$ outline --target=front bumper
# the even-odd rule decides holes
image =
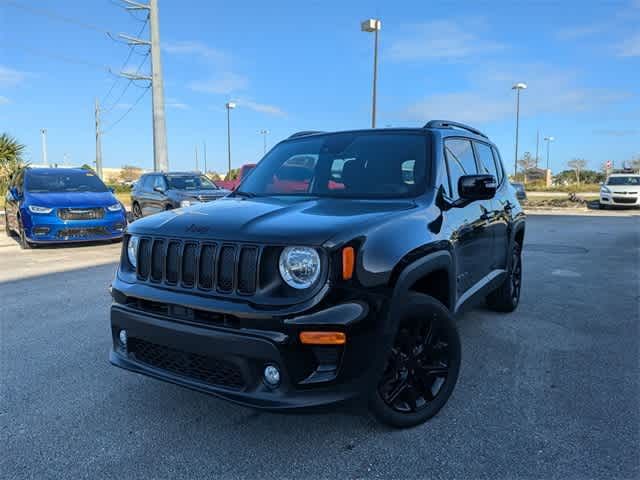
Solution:
[[[32,214],[25,218],[24,225],[26,237],[30,243],[41,244],[84,242],[121,239],[123,236],[127,223],[124,213],[118,212],[108,212],[101,220],[72,220],[64,221],[53,215],[44,215]]]
[[[636,194],[618,194],[614,192],[612,193],[600,193],[600,203],[606,205],[625,206],[629,207],[640,206],[640,195]]]
[[[242,405],[271,410],[282,410],[308,408],[339,403],[364,395],[371,391],[380,374],[379,365],[373,357],[383,349],[379,309],[362,302],[349,302],[284,319],[273,316],[255,320],[256,328],[246,327],[252,320],[247,317],[237,320],[241,323],[232,326],[230,321],[215,325],[194,321],[195,316],[181,317],[151,313],[130,306],[140,304],[129,300],[125,303],[114,303],[111,308],[112,348],[109,359],[113,365],[185,387],[220,397]],[[343,346],[317,347],[301,344],[298,339],[299,331],[304,330],[340,330],[347,334],[347,343]],[[263,380],[263,370],[268,365],[277,366],[281,373],[281,383],[275,388],[268,386]],[[119,335],[121,330],[127,331],[127,347],[120,344]],[[114,299],[123,301],[121,294],[114,290]],[[268,329],[258,328],[268,324]],[[157,310],[158,304],[151,302]]]

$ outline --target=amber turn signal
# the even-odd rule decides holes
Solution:
[[[300,333],[299,337],[302,344],[319,345],[342,345],[346,343],[346,337],[345,333],[341,332],[317,331],[304,331]]]
[[[345,247],[342,251],[342,276],[343,280],[347,280],[351,279],[353,275],[354,265],[354,251],[353,247]]]

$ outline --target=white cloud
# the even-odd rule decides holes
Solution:
[[[239,107],[246,107],[257,112],[282,117],[287,116],[287,113],[280,108],[274,105],[260,103],[256,102],[246,99],[241,99],[237,100]]]
[[[617,55],[621,57],[640,57],[640,33],[636,33],[622,42],[617,46]]]
[[[438,20],[411,26],[408,36],[393,41],[387,53],[391,59],[398,61],[432,60],[439,59],[458,60],[475,55],[495,52],[504,49],[504,45],[498,42],[481,38],[480,34],[486,30],[485,22],[478,19],[467,19],[456,22],[447,20]]]
[[[0,65],[0,86],[6,86],[4,87],[14,86],[20,83],[25,79],[26,75],[25,73]]]
[[[227,95],[245,89],[248,85],[248,78],[243,75],[236,74],[227,70],[218,76],[211,78],[207,80],[195,81],[190,82],[187,86],[192,90],[197,92],[219,94],[223,94]]]
[[[0,97],[0,105],[6,104],[10,103],[10,101],[7,97],[1,96]]]
[[[169,108],[179,109],[181,110],[185,110],[189,109],[189,105],[180,101],[177,99],[171,97],[167,97],[165,102],[165,106]]]
[[[194,55],[213,62],[226,62],[228,58],[227,54],[220,50],[208,46],[203,43],[195,41],[180,41],[176,42],[163,43],[163,48],[167,53],[179,55]]]
[[[571,71],[564,71],[551,65],[537,64],[506,66],[489,65],[469,73],[469,80],[475,86],[469,90],[430,95],[406,107],[403,113],[404,120],[421,121],[436,118],[453,119],[475,123],[481,123],[508,118],[514,114],[515,106],[514,94],[510,87],[516,82],[525,80],[529,88],[521,93],[521,115],[526,116],[544,113],[573,113],[591,110],[605,104],[623,100],[630,97],[632,93],[585,87],[577,82],[578,75]]]

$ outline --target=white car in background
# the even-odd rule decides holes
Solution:
[[[636,174],[611,174],[601,186],[600,193],[600,205],[603,209],[609,206],[640,206],[640,175]]]

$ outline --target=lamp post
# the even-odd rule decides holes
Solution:
[[[523,90],[527,88],[527,86],[524,82],[520,82],[513,85],[511,89],[516,90],[516,124],[515,147],[514,172],[514,181],[516,178],[517,171],[518,151],[519,129],[519,120],[520,98],[520,90]]]
[[[546,167],[548,171],[550,167],[549,155],[550,147],[550,143],[556,139],[552,136],[547,136],[549,137],[544,137],[544,140],[547,144],[547,150]]]
[[[47,153],[47,140],[46,136],[48,131],[44,128],[42,128],[41,131],[42,156],[42,163],[48,166]]]
[[[266,153],[267,147],[267,136],[270,132],[269,130],[263,129],[259,132],[262,136],[263,134],[263,153],[267,154]]]
[[[231,168],[231,146],[230,123],[230,110],[236,108],[236,102],[231,102],[227,102],[225,106],[227,111],[227,117],[228,149],[228,173],[230,176]]]
[[[381,21],[378,19],[368,19],[361,22],[361,31],[370,33],[374,32],[374,54],[373,77],[372,100],[372,118],[371,123],[373,129],[376,125],[376,108],[377,86],[377,74],[378,52],[378,42],[379,32],[381,28]]]

